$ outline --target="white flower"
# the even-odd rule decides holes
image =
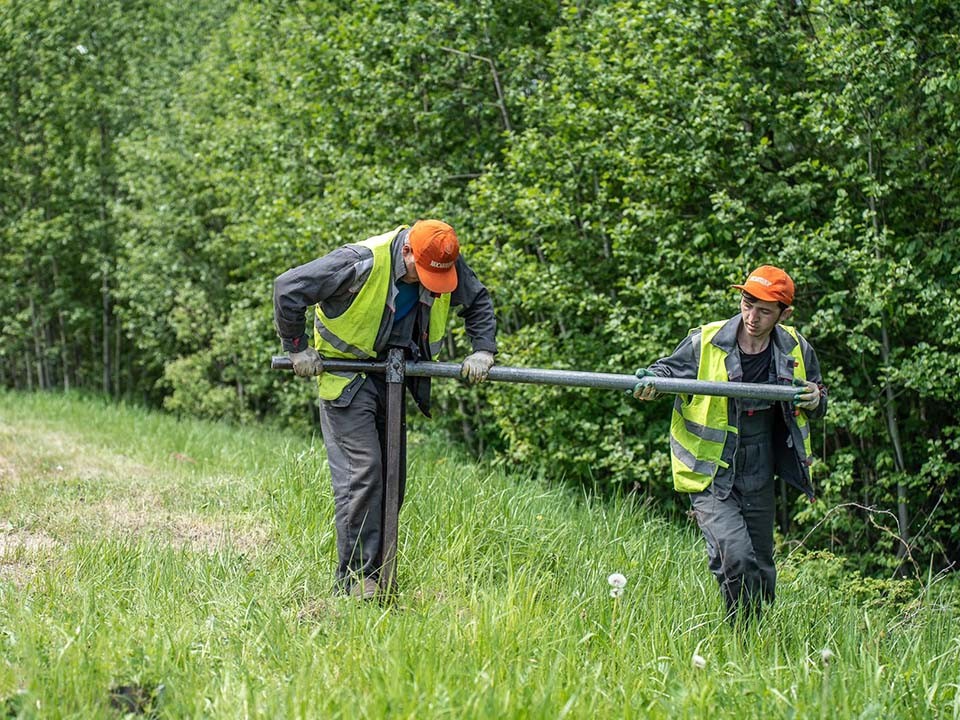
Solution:
[[[621,589],[625,587],[627,583],[625,576],[620,573],[612,573],[608,578],[608,582],[611,587]]]
[[[820,654],[822,662],[826,665],[834,658],[834,654],[829,648],[825,648],[821,650]]]
[[[611,587],[610,591],[610,597],[617,599],[621,597],[624,591],[622,587]]]
[[[86,55],[88,52],[87,48],[83,45],[82,44],[78,44],[75,49],[78,53],[82,55]]]
[[[696,653],[692,655],[692,664],[694,668],[700,669],[704,669],[707,663],[706,659],[702,656]]]

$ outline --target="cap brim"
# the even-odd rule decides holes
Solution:
[[[438,272],[425,269],[417,264],[417,274],[422,285],[428,290],[434,293],[449,293],[454,291],[458,284],[458,279],[455,267],[451,267],[450,269],[443,272]]]
[[[768,302],[782,302],[779,298],[772,295],[761,286],[731,285],[730,288],[735,288],[747,293],[760,300]]]

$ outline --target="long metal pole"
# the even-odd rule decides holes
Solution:
[[[487,381],[606,389],[632,391],[639,381],[634,375],[502,366],[494,366],[488,374]],[[649,376],[648,381],[659,393],[719,396],[731,398],[746,398],[777,401],[793,401],[797,389],[788,385],[773,385],[754,383],[718,382]],[[461,365],[456,363],[405,361],[405,372],[406,376],[460,379]],[[359,372],[386,372],[387,363],[374,361],[348,360],[323,360],[324,371]],[[279,370],[292,370],[292,364],[287,356],[273,356],[271,368]]]

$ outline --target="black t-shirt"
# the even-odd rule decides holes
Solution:
[[[770,383],[769,375],[772,358],[772,343],[768,343],[767,347],[761,352],[754,354],[749,354],[739,348],[742,371],[742,382],[749,383]],[[740,412],[749,416],[772,407],[773,403],[767,400],[741,398],[737,401],[739,406]],[[760,418],[753,418],[753,424],[764,425],[765,421],[761,421]],[[741,427],[741,432],[746,428]]]
[[[772,346],[769,342],[766,348],[758,354],[749,354],[738,347],[743,373],[742,381],[748,383],[766,383],[769,379],[769,369],[772,356]]]

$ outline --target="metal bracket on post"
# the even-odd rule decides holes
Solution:
[[[389,351],[385,371],[387,391],[386,445],[384,501],[381,548],[382,552],[382,565],[380,573],[380,592],[387,598],[395,594],[396,576],[396,559],[398,543],[399,490],[402,458],[401,453],[404,429],[402,421],[403,409],[403,396],[405,373],[405,363],[402,349],[394,348]]]

